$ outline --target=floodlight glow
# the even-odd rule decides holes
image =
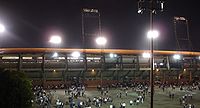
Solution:
[[[143,10],[142,9],[138,9],[138,14],[142,14]]]
[[[111,58],[117,57],[117,54],[110,53],[109,57],[110,55],[110,59]]]
[[[187,69],[184,69],[184,73],[186,70]]]
[[[3,33],[5,30],[5,26],[2,24],[0,24],[0,33]]]
[[[57,35],[53,35],[53,37],[52,35],[49,41],[51,43],[56,44],[60,44],[62,40],[61,41],[61,37]]]
[[[107,43],[107,39],[104,37],[100,37],[96,38],[96,43],[99,45],[105,45]]]
[[[58,53],[56,52],[51,56],[55,58],[56,57],[58,57]]]
[[[161,10],[163,10],[164,6],[164,2],[161,2]]]
[[[200,60],[200,55],[199,58]]]
[[[165,64],[161,63],[159,65],[163,66]]]
[[[144,53],[142,54],[143,58],[151,58],[151,54],[149,53]]]
[[[147,36],[149,38],[153,38],[153,39],[158,37],[159,36],[159,32],[155,30],[151,31],[148,31]]]
[[[92,69],[91,74],[94,75],[95,75],[95,71],[96,70]]]
[[[80,52],[74,51],[76,52],[74,52],[70,55],[75,58],[81,57],[80,56]]]
[[[178,54],[175,54],[173,57],[174,59],[178,60],[182,57]]]

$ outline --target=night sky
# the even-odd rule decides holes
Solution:
[[[62,36],[63,42],[59,47],[66,48],[82,48],[81,23],[81,9],[85,7],[90,8],[95,8],[99,9],[101,15],[102,29],[102,33],[107,37],[108,41],[106,48],[121,49],[149,49],[149,43],[146,37],[146,33],[149,28],[149,15],[148,11],[145,11],[144,14],[137,14],[137,0],[0,0],[0,22],[6,26],[6,32],[1,34],[0,35],[0,47],[51,47],[48,42],[49,38],[51,34],[58,34]],[[159,30],[160,34],[159,38],[155,40],[155,49],[166,50],[175,50],[177,49],[175,36],[174,33],[173,16],[183,16],[188,19],[189,23],[189,28],[190,36],[194,49],[198,51],[200,47],[200,36],[199,38],[200,30],[200,16],[198,11],[200,10],[198,3],[194,1],[184,0],[166,0],[164,12],[154,15],[154,28]]]

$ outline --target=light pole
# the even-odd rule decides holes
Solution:
[[[153,14],[155,14],[159,11],[161,11],[162,13],[164,6],[164,1],[160,0],[139,0],[138,3],[138,13],[141,14],[146,10],[148,10],[150,14],[150,30],[147,35],[148,38],[150,38],[150,48],[151,56],[150,65],[151,63],[150,68],[151,68],[150,77],[150,81],[151,93],[150,108],[153,108],[153,102],[154,86],[154,74],[153,76],[154,68],[154,56],[153,39],[157,37],[158,37],[158,32],[153,30]],[[155,5],[159,5],[159,7],[157,6]]]
[[[154,88],[154,53],[153,40],[159,36],[157,35],[159,35],[157,31],[154,31],[151,27],[151,30],[147,33],[147,37],[150,38],[150,42],[151,40],[150,44],[151,48],[150,49],[151,51],[150,56],[151,54],[150,61],[150,65],[151,71],[150,76],[150,80],[151,94],[151,107],[149,108],[153,108],[153,102]]]
[[[101,67],[100,71],[101,79],[101,88],[102,86],[102,80],[103,74],[102,76],[103,62],[103,51],[102,51],[105,46],[107,42],[107,39],[105,37],[99,36],[101,37],[97,37],[96,40],[97,46],[98,44],[101,48],[101,59],[100,57],[101,63]]]

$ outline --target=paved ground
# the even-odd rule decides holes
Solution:
[[[189,91],[182,90],[181,92],[178,87],[174,90],[173,90],[170,88],[164,91],[164,92],[160,89],[156,87],[155,86],[154,104],[154,108],[183,108],[183,107],[179,102],[179,98],[186,94]],[[112,97],[113,101],[112,103],[103,104],[101,108],[109,108],[109,105],[112,104],[116,106],[116,108],[119,108],[121,102],[125,102],[126,104],[126,108],[149,108],[150,106],[150,94],[147,94],[143,104],[136,105],[134,106],[130,106],[129,103],[130,100],[134,100],[138,96],[137,93],[133,92],[132,90],[128,90],[128,96],[125,95],[125,92],[118,89],[113,89],[109,91],[108,95]],[[65,95],[64,90],[56,90],[56,92],[55,93],[52,89],[51,91],[52,96],[51,94],[52,103],[51,107],[54,107],[55,104],[55,100],[59,98],[62,102],[66,103],[68,100],[68,95]],[[79,100],[86,100],[86,97],[90,97],[91,99],[96,96],[103,96],[97,90],[93,89],[87,89],[84,97],[77,97],[79,98],[74,100],[77,102]],[[189,92],[193,94],[193,98],[187,102],[195,105],[195,108],[200,108],[200,92],[199,90],[195,90],[191,92]],[[175,95],[174,99],[170,99],[169,96],[169,91],[175,93]],[[121,91],[122,95],[122,98],[117,98],[117,93],[118,95]],[[69,105],[65,105],[64,108],[69,108]],[[92,106],[92,108],[97,108],[94,106]]]

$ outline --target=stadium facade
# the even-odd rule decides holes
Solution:
[[[149,81],[150,65],[150,58],[145,58],[141,55],[145,52],[150,52],[147,50],[133,50],[111,49],[73,49],[51,48],[1,48],[0,51],[1,52],[0,61],[1,67],[10,70],[16,70],[25,72],[28,77],[33,80],[33,82],[44,84],[51,84],[51,82],[58,83],[68,82],[74,78],[78,78],[86,82],[90,85],[100,84],[100,80],[104,82],[102,84],[114,81]],[[154,61],[154,80],[163,82],[168,81],[178,81],[176,82],[185,81],[190,81],[199,80],[200,62],[200,52],[176,51],[163,51],[155,50]],[[80,52],[80,56],[76,57],[72,56],[72,53],[75,51]],[[180,54],[180,59],[174,59],[174,54]],[[52,56],[54,52],[57,52],[58,56]]]

